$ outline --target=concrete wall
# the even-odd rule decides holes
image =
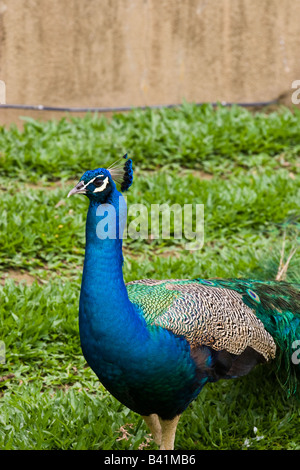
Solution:
[[[6,82],[6,103],[39,104],[54,106],[132,106],[174,103],[179,103],[184,99],[198,102],[219,100],[238,102],[271,100],[291,90],[291,83],[300,77],[300,0],[0,0],[0,79]],[[5,110],[0,110],[2,117]]]

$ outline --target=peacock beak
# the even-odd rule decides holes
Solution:
[[[74,194],[84,194],[86,193],[85,189],[85,185],[83,181],[81,181],[69,192],[67,197],[69,197],[73,195]]]

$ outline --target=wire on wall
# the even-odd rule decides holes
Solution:
[[[13,109],[28,110],[45,111],[68,112],[97,112],[101,113],[112,112],[121,112],[130,111],[134,109],[153,109],[170,108],[174,108],[182,106],[182,104],[170,104],[129,107],[131,106],[117,107],[58,107],[54,106],[34,105],[10,104],[0,104],[0,109]],[[273,101],[259,102],[254,102],[236,103],[226,102],[204,103],[195,103],[197,107],[206,104],[210,104],[215,107],[219,105],[226,106],[233,106],[235,105],[243,107],[262,107],[276,104],[278,100],[271,100]]]

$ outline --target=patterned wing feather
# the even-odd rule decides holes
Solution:
[[[265,329],[261,320],[255,315],[255,311],[244,302],[241,293],[235,291],[222,286],[214,285],[212,281],[205,281],[195,280],[191,281],[173,280],[156,281],[144,280],[127,284],[128,291],[130,300],[141,308],[146,321],[170,330],[175,334],[183,336],[188,340],[192,347],[202,345],[209,346],[218,351],[224,350],[233,354],[240,354],[249,346],[262,355],[267,360],[275,357],[276,346],[272,337]]]
[[[209,347],[213,350],[236,355],[247,362],[248,351],[253,351],[266,361],[277,357],[278,369],[286,374],[282,384],[289,394],[296,393],[300,372],[300,365],[295,363],[291,359],[293,355],[295,346],[300,339],[300,285],[273,281],[267,282],[245,279],[229,279],[225,280],[217,279],[205,280],[201,279],[187,280],[164,280],[158,281],[145,279],[128,283],[127,287],[130,300],[138,306],[142,312],[147,323],[158,325],[186,338],[189,342],[193,351],[203,347]]]

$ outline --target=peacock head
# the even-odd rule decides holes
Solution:
[[[100,168],[93,170],[86,171],[82,176],[76,186],[69,192],[68,197],[74,194],[84,194],[93,202],[101,204],[107,201],[111,192],[116,188],[115,181],[121,185],[121,192],[125,191],[132,185],[133,177],[132,160],[127,158],[127,154],[122,157],[122,163],[120,166],[119,161],[107,168]],[[125,165],[123,159],[125,159]]]

